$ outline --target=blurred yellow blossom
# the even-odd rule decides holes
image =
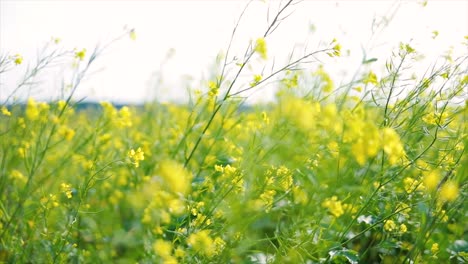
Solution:
[[[255,76],[254,74],[253,80],[250,84],[250,86],[254,86],[258,84],[262,79],[262,75],[256,74]]]
[[[81,61],[85,58],[86,54],[86,50],[84,47],[83,49],[79,51],[75,51],[75,58],[79,59]]]
[[[208,92],[209,97],[214,97],[218,95],[219,93],[219,87],[217,82],[213,81],[209,81],[208,83],[209,93]]]
[[[334,83],[330,75],[324,70],[323,65],[320,65],[317,70],[313,73],[312,72],[312,76],[317,76],[321,81],[321,89],[325,92],[329,93],[329,92],[333,91],[334,87]]]
[[[431,247],[431,253],[435,255],[437,252],[438,254],[439,248],[439,244],[437,243],[433,243]]]
[[[72,197],[72,190],[71,185],[66,183],[62,183],[61,186],[61,191],[65,194],[68,199],[71,199]]]
[[[427,188],[429,191],[433,191],[438,186],[440,179],[440,172],[437,170],[432,170],[428,172],[425,172],[424,175],[424,184]]]
[[[445,201],[453,201],[457,199],[459,193],[459,189],[458,184],[452,181],[449,181],[445,183],[440,190],[440,198]]]
[[[11,116],[11,112],[9,111],[7,107],[3,106],[2,105],[1,112],[4,116]]]
[[[213,240],[210,236],[210,231],[208,230],[202,230],[197,232],[193,233],[188,237],[187,242],[197,253],[211,257],[215,255],[216,251],[215,245]]]
[[[74,137],[75,133],[76,132],[72,129],[66,126],[60,126],[58,130],[58,134],[62,137],[69,141]]]
[[[163,259],[171,256],[172,252],[172,243],[169,242],[161,239],[157,239],[154,243],[153,245],[153,249],[155,253]]]
[[[12,170],[10,174],[11,178],[15,180],[17,180],[23,183],[25,183],[27,181],[27,177],[24,176],[23,173],[22,173],[18,170]]]
[[[37,102],[32,98],[29,98],[27,102],[26,109],[26,117],[30,120],[37,120],[39,117],[40,112],[38,106]]]
[[[12,58],[14,63],[17,65],[18,65],[22,64],[23,60],[23,59],[22,55],[18,54],[15,54]]]
[[[405,224],[401,224],[399,230],[401,233],[406,233],[407,231],[408,230],[406,225]]]
[[[159,166],[158,175],[163,179],[165,184],[168,189],[174,193],[185,195],[189,193],[191,185],[192,179],[192,174],[185,169],[183,165],[171,160],[166,160],[161,162]]]
[[[344,209],[341,201],[338,200],[337,196],[333,196],[330,198],[328,198],[322,203],[322,207],[324,207],[328,209],[330,213],[336,217],[339,217],[344,214]]]
[[[258,38],[255,43],[255,45],[254,50],[259,54],[261,58],[266,60],[268,58],[267,53],[267,49],[266,42],[264,38]]]
[[[384,223],[384,230],[391,232],[395,230],[396,230],[397,227],[394,221],[392,220],[386,220]]]
[[[371,71],[369,71],[368,74],[363,77],[363,81],[361,81],[365,84],[369,84],[370,83],[375,85],[379,84],[378,83],[377,77],[375,73]]]
[[[385,152],[388,156],[389,162],[391,165],[395,165],[398,161],[405,157],[406,153],[405,152],[399,136],[395,130],[391,128],[387,127],[383,129],[382,136],[383,148]]]
[[[425,186],[417,180],[410,177],[406,177],[403,181],[404,185],[404,188],[407,193],[411,193],[415,191],[420,191],[425,189]]]
[[[265,211],[268,212],[269,212],[273,205],[275,194],[276,196],[276,191],[274,190],[265,190],[260,196],[261,201],[263,202],[263,206],[265,207]]]
[[[332,44],[332,51],[327,53],[330,57],[337,57],[341,56],[341,45],[337,42],[336,38],[335,40],[334,38],[330,44],[331,46]]]
[[[144,160],[144,153],[141,148],[140,146],[136,151],[133,149],[131,149],[128,153],[128,155],[130,159],[135,166],[135,167],[139,167],[140,161]]]

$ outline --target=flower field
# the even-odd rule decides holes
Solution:
[[[468,168],[467,146],[468,88],[468,57],[450,59],[421,77],[408,79],[405,67],[414,62],[417,51],[409,44],[401,44],[387,62],[385,72],[367,68],[350,85],[338,85],[322,66],[307,70],[297,68],[307,55],[270,74],[252,75],[252,81],[236,89],[239,78],[224,74],[226,66],[243,73],[251,60],[263,61],[269,56],[267,37],[252,41],[241,63],[221,63],[220,73],[191,94],[188,104],[150,102],[140,106],[117,106],[104,101],[96,107],[81,107],[73,94],[87,70],[100,53],[77,50],[64,53],[78,64],[69,95],[60,100],[45,102],[29,98],[24,104],[16,103],[0,105],[0,263],[466,263],[468,256],[466,199]],[[270,103],[245,104],[241,94],[261,88],[277,87],[276,100]],[[341,45],[334,39],[322,50],[312,53],[335,58],[341,56]],[[19,55],[1,58],[0,69],[11,68],[24,61]],[[46,58],[54,60],[56,53]]]

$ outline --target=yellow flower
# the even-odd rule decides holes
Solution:
[[[218,83],[213,81],[209,81],[208,84],[209,89],[210,89],[208,94],[210,98],[211,97],[214,97],[218,95],[219,93],[219,88]]]
[[[391,232],[395,230],[396,229],[396,225],[394,221],[392,220],[386,220],[384,223],[384,230],[389,231],[387,232]]]
[[[168,208],[171,213],[175,215],[180,215],[184,213],[185,209],[185,205],[184,201],[183,201],[179,199],[173,199],[168,202]]]
[[[253,80],[250,84],[250,86],[254,86],[258,84],[262,79],[263,78],[262,75],[256,74],[255,76],[254,74]]]
[[[19,180],[21,182],[25,183],[27,181],[27,177],[26,177],[18,170],[12,170],[10,174],[11,178],[15,180]]]
[[[344,214],[344,210],[341,200],[340,202],[336,196],[332,196],[331,198],[327,198],[322,204],[322,207],[328,208],[329,212],[336,217],[338,217]]]
[[[405,224],[401,224],[400,227],[400,232],[402,233],[406,233],[407,231],[407,226]]]
[[[440,191],[440,198],[445,201],[453,201],[457,199],[459,193],[459,189],[458,185],[454,182],[453,181],[449,181],[443,185]]]
[[[181,258],[185,257],[185,253],[186,254],[183,248],[179,247],[176,249],[175,250],[174,255],[176,256],[174,257]]]
[[[382,134],[382,139],[384,152],[388,155],[390,165],[394,165],[406,155],[402,144],[399,136],[395,130],[391,128],[387,127],[383,129]]]
[[[224,171],[224,167],[223,169],[222,165],[214,165],[214,167],[215,171],[223,173],[222,172]]]
[[[332,79],[328,73],[323,69],[323,65],[320,65],[316,71],[312,74],[312,76],[316,76],[320,79],[322,83],[322,87],[321,87],[323,91],[328,93],[334,90],[334,83]]]
[[[221,237],[217,237],[214,239],[215,249],[215,253],[218,254],[225,248],[226,244],[226,243]]]
[[[29,98],[27,103],[26,110],[26,117],[30,120],[37,120],[39,116],[40,112],[38,106],[38,105],[34,99],[33,98]]]
[[[11,116],[11,113],[4,105],[1,109],[1,113],[6,116]]]
[[[431,247],[431,252],[432,254],[436,254],[439,250],[439,246],[438,243],[433,243]]]
[[[184,166],[174,161],[170,161],[166,160],[161,162],[159,168],[158,175],[163,179],[165,184],[168,189],[174,193],[179,193],[185,195],[189,193],[192,181],[192,174],[184,168]]]
[[[231,166],[231,164],[230,166],[229,164],[225,166],[224,169],[224,173],[229,176],[231,177],[231,176],[235,175],[235,174],[237,170],[236,168]]]
[[[116,118],[116,123],[118,127],[131,127],[133,123],[132,122],[132,116],[130,110],[127,106],[125,106],[121,108],[118,113],[118,118]]]
[[[23,61],[23,57],[19,54],[17,54],[12,57],[12,58],[14,62],[16,65],[20,65]]]
[[[438,186],[440,179],[440,172],[437,170],[433,170],[424,174],[424,184],[427,188],[427,189],[431,191],[436,189],[435,188]]]
[[[86,50],[84,47],[83,49],[79,51],[75,51],[75,58],[79,59],[81,61],[85,58],[86,54]]]
[[[410,177],[406,177],[403,181],[404,185],[404,188],[407,193],[411,193],[414,191],[419,190],[423,190],[425,186],[417,180],[414,179]]]
[[[135,166],[135,167],[139,167],[139,162],[143,160],[144,160],[144,153],[141,148],[140,146],[136,151],[133,149],[131,149],[128,153],[128,155],[130,159]]]
[[[261,58],[266,60],[268,56],[267,55],[267,49],[266,42],[264,38],[258,38],[256,41],[254,50],[259,54]]]
[[[64,192],[67,198],[70,199],[72,198],[72,192],[71,185],[69,184],[63,183],[62,182],[61,187],[62,192]]]
[[[335,45],[332,48],[332,52],[326,53],[331,57],[340,56],[341,54],[341,46],[337,41],[336,39],[333,39],[330,45]]]
[[[171,256],[172,252],[172,243],[169,242],[161,239],[159,239],[154,242],[153,247],[154,252],[163,259]]]
[[[370,83],[376,85],[378,84],[378,82],[376,74],[374,72],[370,71],[365,77],[364,75],[364,78],[362,82],[365,84],[369,84]]]
[[[364,165],[368,158],[371,158],[376,156],[381,146],[380,140],[380,136],[378,130],[376,126],[370,123],[366,123],[360,128],[366,132],[358,139],[356,143],[353,144],[351,149],[357,161],[361,166]]]
[[[216,252],[216,247],[213,240],[210,236],[210,231],[208,230],[203,230],[192,234],[188,237],[187,242],[193,249],[199,253],[199,254],[209,256],[207,257],[212,257]]]
[[[276,191],[274,190],[265,190],[260,196],[261,202],[262,200],[264,207],[265,205],[265,211],[268,212],[272,207],[274,199],[275,194],[276,196]]]
[[[68,141],[69,141],[74,137],[75,133],[76,132],[72,129],[66,126],[61,126],[58,130],[58,134],[64,138]]]
[[[307,204],[308,200],[308,198],[307,194],[301,187],[297,186],[294,186],[292,190],[294,198],[294,203],[296,204],[300,204],[304,205]]]
[[[429,113],[425,115],[422,118],[423,121],[428,124],[435,125],[437,122],[437,117],[435,113]]]
[[[59,205],[56,195],[52,194],[49,194],[49,197],[45,196],[40,199],[40,202],[44,205],[46,205],[50,203],[52,206],[53,207],[58,207]]]
[[[361,92],[362,90],[362,86],[357,86],[352,89],[358,92]]]

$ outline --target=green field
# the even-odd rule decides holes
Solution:
[[[372,68],[374,60],[363,61],[363,67],[350,83],[340,84],[320,65],[307,70],[300,68],[302,61],[312,56],[339,58],[342,47],[337,40],[268,74],[253,74],[250,82],[237,86],[250,63],[262,61],[269,57],[267,35],[251,42],[246,49],[246,56],[235,64],[223,59],[214,77],[189,93],[189,101],[185,103],[149,103],[139,106],[116,106],[107,101],[86,108],[73,94],[102,50],[77,50],[62,54],[45,53],[45,66],[60,56],[69,56],[76,64],[68,93],[62,100],[43,102],[30,97],[23,102],[11,100],[0,105],[0,263],[466,263],[468,259],[467,225],[468,129],[468,57],[445,58],[444,62],[430,68],[423,77],[411,77],[410,66],[417,61],[418,51],[409,44],[401,43],[387,60],[384,71]],[[277,90],[274,102],[246,104],[244,96],[253,90],[270,88]],[[22,56],[4,56],[0,60],[0,75],[23,63]],[[40,63],[37,68],[31,67],[31,76],[40,75]],[[132,29],[122,36],[136,37]]]

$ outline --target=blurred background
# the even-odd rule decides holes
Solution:
[[[217,55],[226,51],[235,24],[248,1],[57,1],[12,1],[0,0],[0,54],[9,56],[21,53],[24,59],[23,63],[0,75],[0,102],[4,101],[22,78],[29,65],[33,64],[45,43],[56,37],[61,40],[57,47],[61,49],[86,48],[89,55],[98,43],[105,43],[122,33],[124,29],[135,28],[136,39],[125,38],[111,46],[106,50],[77,91],[75,98],[90,101],[108,100],[118,103],[140,103],[155,99],[161,101],[183,101],[187,99],[187,88],[196,89],[217,74],[214,65]],[[410,43],[418,51],[424,54],[426,63],[417,70],[424,71],[431,63],[447,53],[466,54],[466,47],[461,44],[468,33],[468,1],[348,1],[303,1],[291,8],[291,14],[271,36],[266,39],[270,64],[280,65],[286,63],[289,53],[294,49],[311,51],[335,38],[341,43],[344,58],[329,58],[321,61],[335,80],[345,80],[362,63],[364,49],[368,58],[377,58],[376,66],[383,70],[385,61],[400,42]],[[236,56],[241,57],[250,41],[262,36],[267,27],[267,20],[273,16],[284,2],[278,1],[252,1],[247,9],[241,21],[232,45],[231,57]],[[33,87],[27,87],[15,96],[20,102],[29,96],[42,100],[52,100],[58,97],[65,70],[73,66],[71,62],[64,62],[47,70]],[[252,95],[251,101],[268,101],[274,99],[274,90],[267,87],[260,92]],[[256,71],[252,69],[243,78],[250,79]]]

